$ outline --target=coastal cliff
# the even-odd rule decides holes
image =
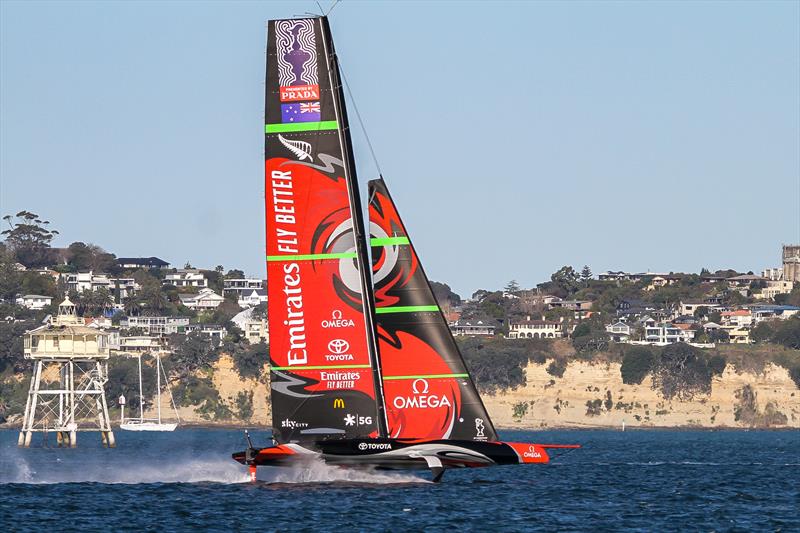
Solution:
[[[697,394],[690,401],[666,400],[652,386],[652,378],[648,375],[640,385],[629,385],[622,382],[619,362],[570,361],[562,377],[552,376],[547,370],[549,360],[543,364],[529,363],[525,369],[526,385],[515,388],[481,396],[497,427],[523,429],[573,427],[621,428],[623,422],[628,427],[758,428],[800,428],[800,391],[785,368],[769,363],[760,371],[737,372],[733,365],[728,365],[722,374],[713,378],[710,394]],[[209,419],[208,411],[194,406],[180,407],[182,421],[192,424],[214,424],[250,426],[267,425],[271,417],[266,379],[240,378],[230,357],[223,355],[214,365],[209,377],[219,394],[219,400],[229,411],[230,415]]]

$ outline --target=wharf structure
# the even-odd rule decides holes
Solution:
[[[57,317],[50,323],[26,333],[24,344],[24,358],[33,360],[34,364],[22,426],[18,441],[19,446],[30,447],[33,432],[54,432],[59,446],[77,447],[77,431],[100,431],[103,446],[114,447],[115,441],[111,426],[104,388],[108,376],[107,363],[109,356],[108,334],[97,329],[85,326],[77,315],[75,305],[67,298],[60,304]]]

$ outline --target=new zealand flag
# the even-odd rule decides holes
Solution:
[[[281,104],[282,120],[283,123],[314,122],[321,122],[321,111],[319,102],[309,102],[305,103],[299,103]]]

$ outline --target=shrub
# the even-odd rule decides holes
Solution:
[[[258,379],[262,373],[264,364],[269,361],[269,346],[264,343],[258,343],[253,345],[245,347],[244,349],[234,350],[232,354],[234,365],[239,375],[244,378],[253,378]]]
[[[623,382],[626,384],[641,384],[646,375],[651,372],[655,361],[655,357],[651,350],[642,346],[635,346],[626,352],[623,358],[620,370]]]
[[[559,378],[563,377],[567,367],[566,361],[562,359],[554,359],[547,367],[546,371],[551,375]]]
[[[780,344],[788,348],[796,349],[800,349],[800,317],[794,317],[782,322],[777,328],[772,338],[773,342]]]
[[[528,402],[519,402],[514,404],[512,408],[513,418],[520,420],[527,414],[529,405]]]
[[[722,355],[716,354],[708,358],[708,367],[712,374],[713,375],[721,375],[724,371],[727,365],[726,359]]]
[[[237,395],[236,400],[237,416],[242,420],[250,420],[253,415],[253,391],[240,391]]]
[[[695,394],[701,393],[705,394],[710,393],[712,373],[705,355],[697,349],[685,343],[677,343],[666,346],[661,352],[660,356],[656,358],[653,370],[653,389],[659,389],[663,396],[668,399],[676,397],[682,400],[691,400]]]

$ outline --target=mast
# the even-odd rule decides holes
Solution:
[[[367,249],[367,243],[353,150],[351,141],[348,117],[340,75],[338,60],[334,47],[328,18],[324,16],[320,19],[326,37],[323,41],[330,66],[329,74],[332,91],[334,95],[334,104],[341,119],[339,129],[340,133],[339,137],[343,155],[344,175],[348,188],[356,249],[356,258],[360,280],[361,294],[365,304],[364,318],[366,329],[367,343],[375,387],[375,396],[377,408],[379,437],[388,437],[388,424],[384,402],[380,364],[375,324],[375,302],[372,290],[371,267]]]
[[[142,375],[142,370],[141,353],[138,356],[138,363],[139,385],[139,393],[140,415],[140,423],[143,419],[143,398]]]
[[[161,413],[160,390],[160,355],[156,354],[156,362],[157,366],[156,370],[157,376],[157,389],[156,393],[157,403],[157,411],[158,423],[161,424]]]

